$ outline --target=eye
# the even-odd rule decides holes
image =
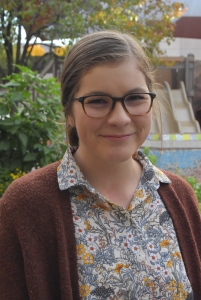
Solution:
[[[98,99],[89,99],[91,100],[87,99],[86,103],[89,104],[100,104],[105,103],[104,99],[100,98]]]
[[[145,100],[149,100],[150,98],[149,94],[130,94],[132,95],[128,95],[125,100],[126,102],[131,101],[136,101]]]
[[[87,105],[105,105],[110,104],[111,100],[110,97],[106,96],[90,96],[86,98],[85,99],[84,103]]]

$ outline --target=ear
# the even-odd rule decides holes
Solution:
[[[72,114],[67,117],[68,123],[69,123],[71,127],[75,127],[75,121],[73,115]]]

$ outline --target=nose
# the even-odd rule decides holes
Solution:
[[[120,101],[119,101],[115,103],[115,106],[111,112],[108,116],[108,124],[113,125],[119,127],[123,127],[131,122],[131,119],[129,115],[125,110]]]

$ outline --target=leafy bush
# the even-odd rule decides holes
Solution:
[[[0,85],[1,89],[0,98],[0,167],[1,171],[0,180],[1,190],[3,183],[6,187],[11,178],[10,174],[16,174],[16,168],[21,172],[28,172],[33,168],[38,168],[61,158],[66,148],[64,140],[64,127],[61,121],[63,117],[60,101],[60,87],[54,78],[48,79],[42,79],[37,74],[26,67],[18,66],[20,73],[9,76],[4,79],[8,82]]]
[[[143,152],[148,158],[153,165],[155,165],[157,160],[157,156],[155,155],[151,155],[150,152],[150,148],[148,147],[144,147],[143,150]]]
[[[0,196],[2,196],[5,190],[9,185],[12,181],[26,174],[26,173],[21,171],[18,169],[15,170],[14,173],[8,174],[8,170],[3,169],[1,170],[0,181]]]
[[[198,200],[200,208],[200,213],[201,211],[201,183],[198,183],[196,179],[197,178],[192,177],[194,176],[190,176],[184,179],[188,180],[187,181],[191,186],[194,190]]]

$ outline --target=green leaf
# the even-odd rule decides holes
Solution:
[[[17,113],[19,117],[24,110],[24,107],[22,106],[21,106],[17,108]]]
[[[19,133],[19,138],[21,142],[26,149],[27,146],[28,139],[27,135],[22,132]]]
[[[0,120],[0,125],[7,126],[11,126],[15,125],[14,121],[9,119],[4,119],[6,120]]]
[[[25,147],[22,143],[21,145],[21,150],[23,155],[25,155],[27,151],[27,147]]]
[[[42,105],[46,105],[47,101],[44,100],[38,97],[37,99],[38,103]]]
[[[24,158],[23,161],[26,161],[24,162],[29,161],[35,161],[36,158],[34,154],[30,153],[27,153]]]
[[[13,87],[20,86],[20,83],[12,81],[9,82],[1,86],[5,88],[8,87]]]
[[[16,159],[10,164],[10,168],[11,172],[15,170],[17,168],[21,170],[22,168],[22,163],[20,159]]]
[[[46,146],[43,147],[44,151],[45,156],[46,155],[50,153],[51,152],[51,148],[50,148]]]
[[[40,160],[40,164],[41,166],[45,166],[47,163],[46,157],[42,157]]]
[[[9,114],[9,108],[4,104],[0,103],[0,115],[5,115]]]
[[[194,176],[190,176],[186,178],[187,182],[193,187],[195,186],[197,182],[196,178],[192,177]]]
[[[37,143],[35,145],[34,143],[33,149],[42,149],[43,147],[41,144]]]
[[[45,116],[43,113],[38,113],[38,118],[42,119],[42,121],[46,122],[47,120],[46,114]]]
[[[12,127],[8,126],[10,127],[6,130],[9,132],[13,135],[17,133],[19,128],[20,127],[15,125]]]
[[[23,90],[22,92],[23,98],[29,98],[30,96],[30,92],[27,90]]]
[[[11,99],[13,102],[18,102],[22,100],[23,100],[23,98],[21,92],[16,92],[12,94]]]
[[[0,151],[5,150],[6,151],[7,149],[8,151],[9,145],[10,147],[9,142],[5,141],[1,141],[0,144]]]
[[[14,123],[15,121],[15,125],[22,125],[20,124],[24,121],[20,118],[16,119],[15,119]]]

